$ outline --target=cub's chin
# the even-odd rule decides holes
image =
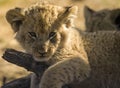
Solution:
[[[44,57],[34,57],[34,60],[40,62],[44,62],[48,61],[51,57],[52,56],[48,56]]]

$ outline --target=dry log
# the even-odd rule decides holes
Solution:
[[[17,51],[13,49],[7,49],[3,55],[3,57],[2,55],[3,59],[11,63],[15,64],[28,70],[29,71],[31,71],[37,74],[38,74],[45,71],[46,68],[47,70],[48,66],[45,62],[38,62],[33,59],[32,55],[18,51]]]

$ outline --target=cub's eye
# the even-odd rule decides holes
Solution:
[[[55,37],[56,37],[56,32],[51,32],[49,35],[49,39],[51,39]]]
[[[34,39],[37,37],[35,32],[28,32],[29,36]]]

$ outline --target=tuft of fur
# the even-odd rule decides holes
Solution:
[[[86,31],[89,32],[98,31],[102,31],[106,30],[104,31],[116,30],[120,30],[120,24],[119,26],[120,22],[119,20],[120,18],[120,9],[112,9],[114,10],[104,9],[99,11],[95,11],[92,9],[86,6],[85,5],[84,11],[84,15],[85,19]]]
[[[17,31],[16,38],[24,48],[27,52],[32,54],[35,60],[40,61],[44,61],[50,65],[50,67],[45,71],[40,79],[35,76],[37,75],[33,75],[31,84],[31,88],[37,88],[39,85],[39,88],[62,88],[65,84],[69,84],[75,82],[80,82],[84,86],[89,86],[85,84],[87,84],[91,83],[92,85],[91,86],[97,85],[99,87],[100,83],[105,81],[105,85],[112,85],[108,83],[112,82],[111,81],[119,85],[120,83],[119,76],[120,72],[119,68],[120,68],[119,64],[120,52],[119,47],[120,49],[120,36],[118,31],[114,31],[102,32],[104,31],[96,32],[82,32],[79,30],[74,28],[73,25],[74,18],[76,17],[77,12],[77,8],[76,6],[70,7],[61,7],[53,5],[43,4],[45,5],[38,5],[31,9],[27,10],[25,14],[23,14],[22,10],[19,10],[13,9],[7,12],[6,18],[11,25],[13,29],[16,33]]]

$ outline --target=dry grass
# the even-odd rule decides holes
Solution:
[[[34,3],[40,0],[0,0],[0,56],[1,58],[3,51],[4,53],[5,48],[12,48],[16,49],[21,50],[21,48],[14,39],[14,35],[12,29],[11,31],[10,25],[6,22],[5,15],[6,11],[17,6],[18,7],[24,7],[28,6],[32,3]],[[80,27],[82,29],[86,28],[84,26],[84,24],[83,9],[85,5],[90,6],[90,7],[95,9],[98,10],[102,9],[107,8],[111,9],[118,8],[120,7],[120,1],[118,0],[65,0],[67,1],[63,0],[49,0],[49,2],[51,2],[57,5],[66,6],[71,5],[69,6],[73,5],[77,5],[79,7],[78,18],[76,22],[75,21],[76,25],[76,26]],[[8,80],[12,80],[19,77],[26,75],[28,72],[24,69],[9,63],[5,61],[0,58],[0,86],[2,85],[2,81],[3,77],[7,77]]]

